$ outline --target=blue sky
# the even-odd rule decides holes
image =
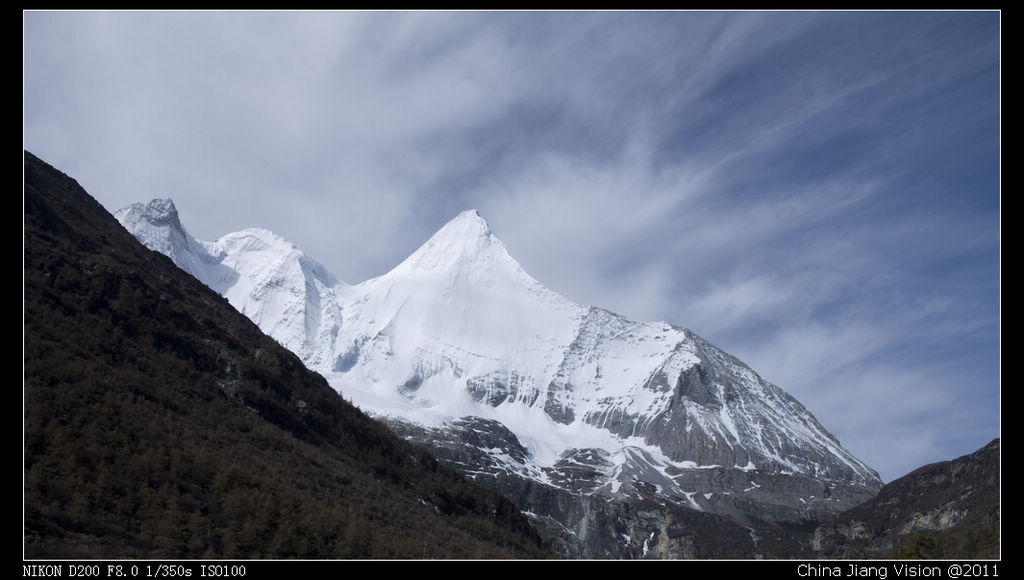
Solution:
[[[291,240],[346,282],[356,283],[388,271],[458,212],[477,208],[528,273],[566,297],[644,320],[663,320],[689,327],[797,397],[850,449],[890,481],[926,463],[968,454],[1000,434],[1000,12],[29,12],[24,13],[24,147],[75,178],[111,212],[134,202],[170,196],[193,234],[206,241],[246,227],[263,226]]]

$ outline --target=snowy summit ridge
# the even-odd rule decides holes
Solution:
[[[353,286],[340,281],[293,245],[266,230],[247,230],[202,243],[186,233],[168,199],[119,210],[116,217],[144,244],[168,255],[181,267],[217,291],[364,410],[436,434],[461,430],[453,440],[465,442],[487,431],[495,440],[478,446],[479,457],[466,473],[508,473],[560,489],[617,497],[638,493],[642,481],[689,507],[713,511],[735,499],[707,479],[710,472],[743,481],[744,493],[767,497],[753,478],[768,477],[800,481],[787,487],[794,503],[838,501],[842,493],[807,492],[820,482],[869,494],[881,484],[877,474],[850,454],[801,404],[739,361],[679,325],[633,321],[603,309],[575,304],[527,275],[475,209],[459,213],[405,260],[384,275]],[[582,465],[590,475],[583,489],[577,476]]]

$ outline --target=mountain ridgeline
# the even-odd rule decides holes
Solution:
[[[354,285],[342,282],[297,247],[268,230],[254,228],[226,235],[213,242],[198,241],[186,231],[170,199],[124,207],[115,217],[146,246],[167,254],[175,263],[219,293],[362,409],[387,421],[397,433],[428,448],[464,474],[512,498],[563,557],[739,557],[776,554],[794,532],[809,534],[815,523],[874,496],[881,486],[877,473],[849,453],[799,402],[739,361],[683,327],[665,323],[636,322],[603,309],[574,304],[527,275],[476,210],[459,213],[407,259],[383,276]]]
[[[326,382],[208,287],[184,273],[162,254],[146,249],[72,179],[25,152],[24,469],[24,556],[32,558],[538,558],[552,556],[520,511],[504,497],[469,482],[420,447],[402,440],[344,400]]]

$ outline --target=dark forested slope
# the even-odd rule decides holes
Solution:
[[[24,551],[27,558],[470,558],[543,557],[548,555],[523,516],[506,499],[468,483],[423,450],[401,440],[343,400],[328,384],[214,293],[159,254],[145,249],[73,180],[26,152],[24,171]]]

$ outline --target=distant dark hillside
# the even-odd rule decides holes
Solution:
[[[321,378],[230,306],[227,301],[174,266],[169,259],[143,247],[74,181],[29,153],[25,153],[24,462],[24,553],[27,558],[492,558],[549,556],[523,516],[506,499],[470,484],[421,449],[403,441],[347,403]]]
[[[928,465],[884,486],[876,497],[843,513],[834,521],[819,528],[816,538],[817,547],[825,557],[858,558],[941,559],[964,558],[994,559],[1000,557],[1000,440],[996,439],[974,453],[953,460]]]

